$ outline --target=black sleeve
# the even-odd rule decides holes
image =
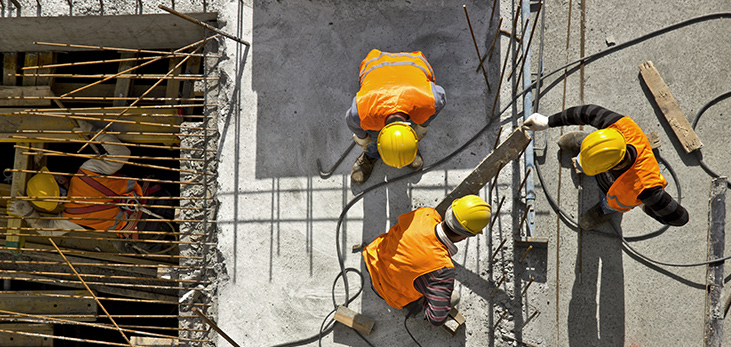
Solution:
[[[569,108],[559,113],[557,113],[549,117],[548,127],[556,127],[566,125],[591,125],[598,129],[603,129],[614,123],[623,117],[623,116],[600,106],[594,105],[582,105]]]
[[[689,220],[689,215],[686,209],[684,208],[667,193],[663,188],[658,186],[643,190],[638,197],[644,205],[643,210],[647,214],[663,224],[674,226],[681,226],[686,224]]]

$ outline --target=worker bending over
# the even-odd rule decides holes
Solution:
[[[8,213],[25,219],[31,227],[40,229],[38,233],[50,235],[63,235],[70,229],[116,230],[121,232],[134,229],[141,213],[132,206],[119,206],[107,203],[138,203],[136,197],[143,195],[143,190],[134,179],[116,179],[104,177],[92,177],[96,175],[111,176],[121,169],[130,154],[130,150],[114,135],[103,133],[96,137],[108,154],[114,157],[115,162],[98,159],[89,159],[82,164],[78,171],[81,176],[74,176],[69,180],[66,176],[49,174],[45,167],[28,181],[26,191],[29,196],[41,198],[30,202],[23,200],[12,200],[8,205]],[[87,133],[92,132],[92,124],[80,120],[78,131]],[[57,219],[37,219],[41,216],[36,209],[46,213],[58,213]],[[62,204],[48,199],[57,199],[65,195],[69,201]],[[127,196],[129,199],[110,198],[106,196]],[[73,199],[89,197],[99,197],[99,199]],[[65,218],[74,218],[72,221]]]
[[[398,168],[407,166],[413,170],[419,170],[423,165],[423,160],[418,150],[418,143],[426,135],[429,124],[446,104],[446,97],[444,89],[436,84],[433,70],[423,54],[419,51],[408,53],[388,53],[373,49],[361,63],[359,76],[360,88],[345,116],[347,125],[354,134],[353,139],[363,150],[352,168],[351,179],[354,184],[362,184],[368,179],[378,158],[382,159],[387,165]]]
[[[426,319],[432,326],[440,326],[444,324],[452,307],[458,303],[459,295],[454,290],[455,268],[451,259],[458,251],[455,243],[480,233],[490,220],[491,208],[484,200],[475,195],[467,195],[454,201],[446,212],[444,221],[434,208],[424,207],[399,216],[398,223],[387,232],[379,236],[361,251],[375,292],[391,306],[400,309],[408,305],[413,306],[424,296],[423,309]]]
[[[537,131],[565,125],[591,125],[599,129],[589,134],[582,132],[570,132],[561,136],[557,142],[562,151],[579,154],[576,158],[577,168],[589,176],[594,176],[604,195],[599,203],[580,215],[579,226],[588,231],[606,223],[615,212],[627,212],[633,208],[641,205],[644,212],[661,223],[674,226],[682,226],[689,221],[689,213],[664,190],[667,182],[660,172],[658,163],[653,153],[648,140],[638,125],[630,118],[596,105],[585,105],[573,107],[549,117],[534,112],[523,124],[530,130]]]

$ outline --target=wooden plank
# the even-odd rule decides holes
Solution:
[[[198,74],[200,71],[200,69],[202,58],[198,57],[191,57],[186,64],[185,74]],[[190,98],[194,97],[195,81],[187,80],[183,81],[183,86],[181,94],[180,94],[182,98]],[[185,108],[184,110],[185,114],[191,114],[193,109],[189,108]],[[190,102],[183,102],[188,104],[192,102]]]
[[[180,94],[180,80],[167,80],[166,85],[166,97],[171,98],[177,98]],[[172,70],[183,58],[170,58],[169,61],[169,65],[168,70]],[[182,66],[174,70],[172,75],[176,76],[180,74],[182,70]],[[177,104],[181,102],[175,100],[171,100],[166,102],[166,104]]]
[[[17,76],[9,76],[9,74],[16,74],[18,71],[18,62],[17,64],[18,57],[18,53],[3,53],[3,85],[8,86],[13,86],[17,84]]]
[[[178,340],[169,338],[160,338],[140,336],[131,336],[130,341],[134,346],[155,347],[161,347],[166,346],[173,347],[178,346]]]
[[[156,258],[158,261],[149,260],[144,258],[128,257],[88,251],[83,253],[72,253],[73,256],[84,258],[102,260],[119,263],[132,264],[140,264],[155,265],[163,263],[168,264],[177,264],[177,261],[170,259],[171,261],[164,263],[162,259],[168,260],[168,258]],[[36,243],[29,243],[25,244],[27,248],[42,249],[55,250],[54,247],[46,244]],[[156,276],[156,270],[152,276]],[[70,249],[72,248],[61,249],[63,250]]]
[[[48,337],[34,336],[10,333],[8,332],[23,332],[49,335],[53,335],[53,324],[30,324],[16,323],[14,324],[0,324],[0,330],[3,330],[0,334],[0,346],[9,347],[28,347],[26,346],[42,347],[53,346],[53,339]]]
[[[97,313],[97,304],[95,300],[89,296],[86,290],[57,290],[53,291],[18,291],[17,294],[0,294],[0,310],[40,315],[61,314],[74,314],[93,315]],[[66,297],[57,297],[33,295],[31,294],[53,294],[83,296],[88,296],[88,298]],[[85,318],[70,318],[71,320],[86,321],[94,321],[96,318],[89,317]],[[25,293],[30,295],[23,295]]]
[[[458,312],[456,308],[452,307],[446,322],[442,327],[445,330],[453,336],[456,335],[458,330],[466,321],[465,317],[459,312]]]
[[[25,53],[24,66],[38,66],[38,53]],[[35,76],[23,76],[22,79],[22,86],[35,86],[37,79]]]
[[[724,317],[721,299],[724,283],[724,262],[708,264],[706,280],[707,284],[705,307],[705,323],[704,346],[709,347],[721,347],[723,339],[723,329]],[[711,194],[709,204],[708,254],[707,259],[712,260],[724,257],[725,245],[726,206],[725,202],[727,187],[727,177],[720,177],[713,180],[711,186]]]
[[[516,128],[511,135],[492,152],[486,156],[478,166],[456,187],[437,205],[436,210],[443,216],[446,211],[448,206],[456,199],[469,194],[476,194],[497,174],[499,170],[509,162],[519,156],[527,146],[531,139],[530,135],[521,128]]]
[[[134,79],[121,78],[117,78],[114,93],[114,97],[128,97],[133,80]],[[118,70],[119,72],[127,70],[133,67],[137,62],[133,61],[124,61],[119,63],[119,67]],[[132,103],[130,101],[120,100],[114,100],[113,103],[114,106],[119,106],[128,105]],[[120,58],[132,58],[136,55],[133,53],[121,53]]]
[[[38,65],[46,65],[53,64],[55,60],[55,53],[51,52],[42,52],[38,54]],[[54,79],[53,77],[37,77],[36,81],[36,85],[41,86],[49,86],[53,83]],[[55,69],[50,68],[36,69],[35,73],[42,74],[48,74],[53,73]],[[30,70],[25,72],[34,73],[34,71]]]
[[[18,172],[13,172],[12,176],[11,191],[11,195],[12,197],[25,195],[25,187],[30,175],[26,173]],[[11,229],[7,231],[12,235],[7,235],[5,242],[6,247],[15,248],[20,248],[24,247],[25,241],[25,237],[14,235],[11,234],[19,234],[18,230]],[[29,169],[29,163],[28,156],[22,154],[25,150],[16,147],[14,157],[14,169],[26,170]],[[8,228],[19,228],[23,226],[24,221],[19,218],[12,218],[8,220]],[[28,146],[27,142],[22,144]],[[19,251],[13,253],[20,253]]]
[[[51,90],[50,86],[0,86],[0,107],[19,107],[42,106],[51,106],[51,99],[10,99],[8,98],[29,97],[50,97],[54,96]]]
[[[91,96],[100,97],[111,97],[115,96],[116,84],[98,84],[75,93],[70,96],[81,97],[87,97]],[[56,95],[62,95],[87,85],[89,83],[79,83],[66,82],[62,83],[56,83],[51,87]],[[138,85],[131,85],[130,95],[142,95],[151,85],[142,84]],[[164,85],[160,84],[146,95],[148,97],[165,97],[165,90]],[[108,105],[108,100],[103,102]],[[71,101],[65,100],[64,102],[68,103]],[[84,101],[85,104],[88,101]]]
[[[10,196],[11,192],[11,186],[10,184],[0,183],[0,196]],[[8,200],[0,199],[0,206],[7,206],[7,204]],[[5,212],[4,210],[0,210],[0,212]]]
[[[674,97],[651,61],[647,62],[639,66],[641,75],[646,85],[653,95],[656,103],[662,112],[687,154],[702,147],[702,144],[692,127],[683,113]]]
[[[345,325],[361,332],[365,334],[369,334],[373,328],[375,321],[368,317],[350,309],[340,304],[334,316],[334,320],[335,320]]]

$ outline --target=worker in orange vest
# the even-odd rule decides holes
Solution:
[[[423,310],[427,321],[434,326],[440,326],[444,324],[452,307],[458,303],[459,295],[454,289],[455,269],[451,259],[458,251],[455,243],[481,233],[490,220],[492,207],[477,195],[468,195],[454,200],[446,212],[444,221],[435,209],[427,207],[421,208],[399,216],[398,223],[387,232],[379,236],[362,250],[362,254],[375,292],[391,306],[400,309],[408,305]],[[424,296],[424,302],[419,301]]]
[[[643,211],[661,223],[674,226],[684,226],[689,220],[688,212],[664,190],[667,183],[660,170],[647,138],[637,124],[630,118],[596,105],[585,105],[573,107],[549,117],[534,112],[523,124],[528,130],[539,131],[552,127],[567,125],[591,125],[600,130],[588,134],[583,132],[569,132],[559,137],[558,144],[561,150],[573,154],[579,154],[576,158],[577,168],[589,176],[594,176],[604,195],[599,203],[580,215],[579,224],[582,229],[588,230],[593,229],[607,222],[615,212],[625,213],[638,206],[642,206]]]
[[[62,235],[71,230],[86,230],[84,229],[127,231],[134,230],[141,213],[135,206],[140,204],[136,197],[144,195],[142,187],[133,179],[126,179],[115,173],[122,168],[131,151],[114,135],[102,133],[96,138],[114,161],[99,159],[89,159],[82,164],[78,171],[79,176],[73,176],[70,180],[65,176],[52,174],[44,167],[28,181],[26,192],[31,198],[30,203],[26,200],[11,200],[7,206],[8,213],[25,219],[31,227],[36,228],[39,233],[50,235]],[[96,133],[90,123],[80,120],[78,131],[90,134]],[[46,213],[58,213],[55,219],[40,219],[39,211]],[[94,177],[95,175],[118,176],[119,179],[104,177]],[[58,199],[66,196],[67,202],[61,203]],[[90,197],[99,197],[95,199],[85,199]]]
[[[353,133],[353,139],[363,150],[352,168],[351,179],[354,184],[363,184],[369,177],[376,161],[380,158],[389,166],[400,168],[407,166],[413,170],[419,170],[423,165],[423,159],[418,150],[418,143],[426,135],[429,124],[446,104],[446,97],[444,89],[436,84],[433,70],[420,50],[409,53],[389,53],[373,49],[361,63],[359,76],[360,88],[345,116],[347,125]]]

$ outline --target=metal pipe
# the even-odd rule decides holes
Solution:
[[[535,20],[537,21],[534,21],[527,46],[529,48],[530,48],[535,30],[539,20]],[[539,6],[537,11],[536,14],[536,19],[537,19],[541,12],[543,5],[543,1],[541,1],[540,3],[539,1]],[[522,76],[526,60],[524,59],[521,65],[521,68],[519,73],[518,76]],[[524,85],[525,87],[525,82]]]
[[[534,140],[531,140],[524,151],[524,165],[527,179],[525,184],[526,190],[527,222],[528,227],[527,236],[529,237],[534,234],[535,216],[533,207],[535,202],[536,197],[532,169],[534,165]],[[529,89],[532,83],[531,74],[531,60],[530,39],[527,43],[524,39],[521,44],[523,55],[523,64],[529,67],[523,71],[523,88],[528,89],[523,95],[523,113],[525,118],[531,114],[532,106],[532,91]],[[530,0],[521,0],[523,5],[522,10],[522,15],[523,21],[527,23],[530,17]],[[530,132],[531,137],[534,137],[533,132]],[[522,228],[520,231],[522,237]]]
[[[71,264],[63,253],[53,240],[52,238],[48,238],[49,241],[58,252],[71,269],[81,282],[87,290],[94,298],[97,303],[102,309],[115,327],[120,333],[126,342],[132,347],[132,344],[123,331],[109,314],[109,313],[86,283],[81,276]]]
[[[491,89],[488,78],[486,70],[481,60],[481,56],[477,42],[474,33],[469,16],[466,6],[467,5],[463,5],[463,8],[468,24],[472,38],[477,55],[478,59],[479,62],[480,60],[480,67],[482,70],[487,87],[488,91],[488,93],[491,93]]]

